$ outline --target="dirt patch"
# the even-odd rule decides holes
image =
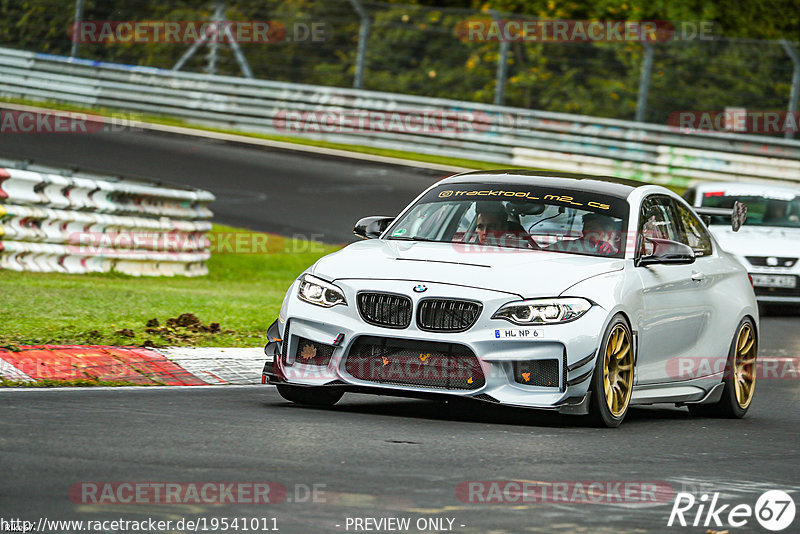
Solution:
[[[146,324],[145,333],[154,336],[159,336],[169,343],[172,342],[190,342],[196,339],[198,335],[208,335],[229,334],[236,333],[231,330],[223,330],[218,322],[212,322],[208,324],[203,323],[197,316],[191,313],[183,313],[177,317],[169,318],[165,321],[164,326],[160,326],[161,324],[157,318],[150,319]],[[157,346],[153,341],[147,340],[143,346],[148,346],[153,347]]]
[[[199,318],[193,314],[189,313],[185,313],[178,316],[180,317],[167,319],[166,324],[166,328],[173,328],[171,329],[183,328],[189,331],[197,333],[199,332],[210,333],[220,333],[221,329],[220,324],[216,322],[213,322],[207,325],[203,324]]]

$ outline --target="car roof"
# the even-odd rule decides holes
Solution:
[[[782,185],[774,185],[767,183],[719,182],[710,182],[697,185],[695,189],[701,193],[711,191],[719,191],[739,196],[763,196],[771,193],[782,193],[787,194],[800,195],[800,187],[794,187],[790,184]]]
[[[626,199],[634,189],[651,185],[643,182],[607,176],[597,176],[584,174],[525,170],[498,170],[496,171],[475,171],[457,174],[441,180],[439,184],[495,183],[500,184],[526,185],[569,189],[615,196]]]

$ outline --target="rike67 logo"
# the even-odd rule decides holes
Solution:
[[[720,492],[715,492],[711,495],[704,493],[697,499],[692,493],[684,492],[679,492],[676,496],[667,526],[698,527],[728,527],[741,528],[747,526],[754,518],[762,528],[771,531],[783,531],[793,524],[796,512],[795,502],[789,494],[780,490],[770,490],[762,494],[753,506],[743,503],[733,505],[729,503],[725,504],[720,503]]]

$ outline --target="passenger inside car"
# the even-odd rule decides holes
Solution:
[[[619,238],[620,231],[617,224],[613,218],[599,213],[588,213],[582,216],[582,238],[569,240],[563,239],[546,248],[545,250],[564,252],[572,252],[605,256],[615,255],[619,250]]]

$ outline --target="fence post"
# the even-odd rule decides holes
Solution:
[[[356,69],[353,87],[359,89],[363,88],[363,83],[365,68],[366,58],[371,22],[368,14],[359,0],[349,0],[354,9],[358,14],[361,20],[357,53]]]
[[[510,48],[510,40],[504,37],[501,31],[501,36],[499,46],[498,60],[496,74],[496,80],[494,100],[494,105],[503,105],[505,98],[505,91],[508,68],[508,60]],[[500,28],[504,28],[503,22],[498,12],[494,10],[490,10],[491,15]]]
[[[79,26],[83,18],[84,4],[84,0],[76,0],[75,7],[75,11],[72,38],[70,57],[74,58],[78,57],[80,34],[80,30]]]
[[[792,82],[788,107],[788,112],[792,117],[793,124],[797,123],[798,100],[800,100],[800,54],[794,49],[790,43],[785,40],[781,40],[781,44],[793,63],[793,69]],[[796,130],[787,128],[784,134],[785,138],[790,139],[794,138]]]
[[[653,43],[646,41],[643,43],[644,51],[644,56],[640,74],[640,80],[638,92],[635,122],[644,122],[646,116],[649,92],[651,79],[654,49]]]

